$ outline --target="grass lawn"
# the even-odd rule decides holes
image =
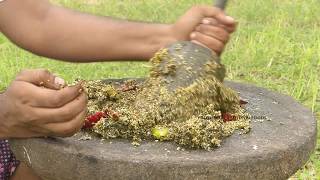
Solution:
[[[320,117],[320,23],[320,0],[260,0],[256,1],[248,0],[237,1],[231,0],[227,12],[239,20],[239,27],[228,46],[223,57],[223,62],[228,68],[228,78],[232,80],[253,83],[291,96],[314,111],[319,121]],[[148,71],[146,63],[136,62],[77,64],[63,63],[36,56],[17,48],[0,34],[0,89],[4,89],[21,69],[30,68],[46,68],[70,81],[76,78],[91,79],[133,77],[142,77],[147,75]],[[54,3],[82,11],[101,15],[118,17],[135,20],[156,22],[171,23],[193,5],[198,4],[211,4],[212,0],[113,0],[54,0]],[[320,176],[320,145],[317,149],[308,164],[296,174],[294,178],[303,179],[315,179]]]

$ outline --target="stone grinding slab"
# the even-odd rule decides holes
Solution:
[[[101,142],[98,138],[87,141],[80,141],[81,133],[69,138],[53,138],[13,139],[9,142],[18,159],[25,161],[45,180],[74,180],[135,179],[139,180],[150,179],[219,179],[239,179],[243,180],[256,179],[286,179],[296,172],[308,160],[316,145],[317,123],[311,111],[298,103],[288,96],[283,95],[250,85],[231,82],[226,82],[227,85],[240,93],[241,98],[249,102],[246,106],[251,116],[262,116],[272,119],[261,122],[256,119],[252,119],[252,129],[250,133],[243,135],[235,134],[224,140],[221,147],[210,152],[203,150],[192,150],[178,151],[176,144],[168,142],[144,142],[138,147],[132,146],[130,141],[124,140],[114,140]],[[110,80],[114,81],[124,81],[122,80]]]

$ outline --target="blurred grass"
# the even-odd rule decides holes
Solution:
[[[263,0],[254,1],[248,0],[237,1],[231,0],[227,12],[238,19],[239,25],[238,31],[234,35],[223,56],[223,62],[228,68],[228,78],[232,80],[252,83],[264,87],[289,95],[308,107],[317,115],[319,122],[320,116],[320,21],[320,0]],[[145,63],[137,62],[74,64],[55,61],[33,55],[16,47],[4,37],[0,35],[0,69],[1,73],[0,80],[0,89],[4,89],[21,69],[28,68],[46,68],[70,81],[76,78],[90,79],[133,77],[141,77],[146,75],[148,71]],[[212,0],[83,0],[53,0],[54,3],[82,11],[100,15],[117,17],[140,21],[172,23],[191,6],[197,4],[211,4]],[[320,175],[320,145],[308,164],[295,175],[292,179],[317,179]]]

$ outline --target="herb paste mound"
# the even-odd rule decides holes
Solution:
[[[108,116],[103,118],[93,126],[92,132],[99,134],[103,139],[123,138],[132,140],[132,145],[139,145],[141,141],[146,140],[174,141],[179,145],[188,148],[193,148],[210,150],[220,145],[223,139],[233,134],[237,129],[239,133],[247,133],[250,129],[250,115],[241,107],[239,95],[235,91],[223,85],[224,74],[225,70],[223,65],[216,62],[216,56],[212,56],[213,59],[206,64],[204,73],[189,86],[177,88],[173,91],[168,89],[169,82],[167,76],[174,75],[178,60],[171,57],[167,49],[162,49],[150,60],[151,64],[151,70],[150,75],[143,83],[135,80],[128,80],[124,82],[106,83],[102,81],[90,81],[86,82],[86,88],[89,98],[89,115],[99,111],[116,112],[118,117]],[[163,66],[163,61],[167,62]]]

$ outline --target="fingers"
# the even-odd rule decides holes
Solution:
[[[82,85],[83,84],[79,83],[77,85],[66,87],[62,89],[58,90],[55,90],[49,89],[33,86],[26,86],[25,91],[29,91],[29,96],[32,97],[30,104],[32,107],[47,108],[57,108],[61,107],[77,98],[82,92]]]
[[[61,108],[55,109],[36,109],[36,113],[34,111],[33,116],[38,118],[34,121],[29,129],[36,133],[42,134],[42,136],[46,135],[47,136],[60,136],[64,137],[73,135],[73,134],[81,129],[83,125],[86,116],[87,108],[87,97],[84,93],[80,97]]]
[[[85,111],[87,107],[87,95],[83,92],[79,97],[70,102],[62,107],[58,108],[37,108],[36,110],[36,114],[35,116],[40,118],[36,118],[40,120],[41,120],[41,124],[48,123],[62,123],[70,121],[83,111]],[[35,124],[37,123],[36,121]]]
[[[62,79],[54,75],[47,70],[43,69],[39,69],[35,70],[24,70],[20,72],[16,79],[18,81],[23,81],[31,83],[37,86],[41,86],[52,89],[57,90],[64,86],[65,85],[65,81]]]
[[[193,31],[190,35],[190,40],[196,43],[209,48],[214,51],[219,55],[221,54],[230,37],[230,34],[234,32],[236,29],[237,24],[235,20],[231,17],[226,15],[221,9],[215,7],[207,6],[196,6],[191,9],[191,14],[193,14],[193,17],[200,17],[200,21],[195,27]]]
[[[231,25],[236,23],[234,19],[232,17],[228,16],[225,15],[224,11],[218,8],[210,6],[196,6],[192,8],[192,11],[194,11],[194,13],[198,13],[203,15],[203,18],[208,18],[208,17],[216,19],[219,23],[226,25]]]
[[[217,53],[219,55],[221,54],[224,49],[224,43],[210,36],[203,34],[199,32],[195,32],[191,35],[190,39],[191,37],[192,42],[199,43],[197,44],[203,45],[211,49]]]
[[[235,32],[237,25],[237,23],[232,24],[228,25],[224,25],[219,23],[216,19],[212,18],[204,18],[201,23],[205,25],[207,25],[216,26],[224,29],[228,31],[227,32],[231,33]]]
[[[217,20],[213,18],[204,18],[201,23],[203,24],[217,26],[221,26],[226,27],[224,26],[219,24]]]
[[[229,41],[229,34],[225,29],[215,26],[208,25],[202,24],[196,28],[196,31],[205,35],[209,36],[218,40],[225,44]]]
[[[86,115],[86,111],[88,111],[85,109],[76,116],[75,118],[70,121],[69,121],[62,123],[54,123],[46,124],[45,127],[51,131],[53,136],[56,136],[67,137],[71,136],[77,132],[81,129],[84,123]]]
[[[21,136],[26,137],[45,136],[56,135],[65,137],[73,134],[81,128],[84,122],[87,110],[87,95],[83,92],[82,83],[73,86],[60,89],[56,85],[65,83],[60,80],[60,84],[56,77],[46,70],[27,70],[20,73],[7,89],[4,97],[9,98],[12,111],[10,115],[14,117],[10,119],[10,123],[13,124],[10,132],[17,132],[16,138]],[[53,87],[51,88],[44,88],[38,86],[42,86]]]

